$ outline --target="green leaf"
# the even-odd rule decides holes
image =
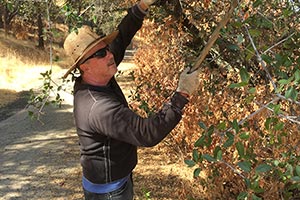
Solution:
[[[253,87],[249,89],[248,92],[250,94],[254,94],[256,91],[256,89],[257,88]]]
[[[207,135],[211,136],[213,134],[214,130],[214,126],[212,125],[208,128],[207,133]]]
[[[235,145],[237,149],[239,155],[242,159],[244,156],[244,147],[243,143],[239,142],[238,141]]]
[[[233,83],[229,85],[229,88],[238,88],[248,85],[248,82],[241,82],[239,83]]]
[[[247,178],[244,179],[244,180],[247,187],[248,188],[252,187],[251,186],[251,181]]]
[[[208,154],[203,154],[203,159],[207,160],[209,162],[214,162],[217,160]]]
[[[205,135],[203,135],[195,142],[194,146],[197,147],[201,147],[199,146],[203,147],[205,143]]]
[[[216,159],[218,160],[222,160],[222,150],[219,150],[217,153]]]
[[[234,136],[231,132],[226,132],[226,135],[228,138],[232,138],[233,140]]]
[[[262,0],[257,0],[253,3],[253,7],[257,7],[262,4]]]
[[[273,61],[272,57],[271,57],[267,55],[263,55],[265,54],[261,55],[262,59],[268,64],[269,64]]]
[[[245,140],[249,139],[250,137],[250,136],[249,132],[243,132],[245,133],[241,133],[239,136],[240,139]]]
[[[298,82],[299,84],[300,80],[300,70],[298,69],[297,69],[294,75],[295,77],[295,82]]]
[[[279,123],[274,126],[274,130],[282,130],[283,129],[285,124],[282,122]]]
[[[231,44],[226,47],[230,50],[232,50],[236,51],[240,49],[238,45],[232,44]]]
[[[234,138],[228,138],[223,145],[224,148],[228,148],[228,147],[232,146],[232,145],[234,142]]]
[[[291,98],[293,100],[297,100],[298,93],[297,90],[294,89],[294,87],[289,87],[287,91],[285,93],[285,97],[287,98]]]
[[[224,122],[222,122],[218,124],[217,128],[220,130],[225,130],[226,128],[226,123]]]
[[[199,126],[203,129],[206,130],[207,129],[206,125],[202,122],[199,122]]]
[[[295,176],[291,178],[291,180],[296,182],[300,182],[300,176]]]
[[[247,200],[248,194],[247,192],[242,192],[238,195],[237,200]]]
[[[255,170],[257,173],[264,173],[269,171],[273,168],[269,165],[264,163],[259,165],[258,165]]]
[[[226,135],[228,138],[223,145],[224,148],[227,148],[231,146],[234,142],[234,135],[232,133],[228,132],[226,132]]]
[[[258,197],[254,194],[252,194],[252,200],[263,200],[259,197]]]
[[[222,160],[222,151],[220,146],[216,146],[213,153],[214,154],[214,158],[216,158],[218,160]]]
[[[251,170],[251,163],[248,161],[240,161],[239,163],[238,161],[238,166],[245,172],[249,173]]]
[[[291,78],[289,79],[282,79],[277,82],[280,84],[286,85],[291,83],[292,79]]]
[[[265,122],[265,128],[266,130],[270,130],[270,126],[272,122],[272,118],[267,118]]]
[[[236,119],[234,119],[232,125],[236,133],[236,135],[239,131],[239,125]]]
[[[274,105],[273,109],[275,114],[277,115],[282,112],[280,109],[281,105],[279,103],[278,105]]]
[[[257,29],[250,29],[249,32],[252,37],[256,37],[261,35],[261,32]]]
[[[201,169],[200,168],[196,168],[193,173],[194,178],[195,177],[198,177],[200,175]]]
[[[198,162],[199,158],[199,152],[195,149],[194,149],[192,154],[193,158],[194,161],[197,162]]]
[[[242,34],[238,34],[237,37],[237,42],[238,44],[242,44],[245,40],[243,35]]]
[[[189,166],[187,167],[192,167],[196,165],[196,164],[193,160],[189,160],[188,159],[184,160],[185,164]]]

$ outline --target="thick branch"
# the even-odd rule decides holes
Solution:
[[[208,42],[202,51],[200,55],[197,59],[197,61],[193,68],[192,67],[191,71],[194,71],[198,69],[201,65],[205,58],[209,52],[211,48],[217,39],[219,35],[221,29],[226,25],[230,18],[234,10],[237,6],[238,4],[237,0],[233,0],[230,7],[229,11],[226,13],[224,17],[220,22],[214,31],[210,38]]]

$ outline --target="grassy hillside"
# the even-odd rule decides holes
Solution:
[[[53,61],[51,66],[50,59],[50,49],[42,50],[36,47],[37,43],[30,41],[18,40],[11,35],[5,36],[4,31],[0,29],[0,93],[1,96],[0,105],[2,109],[6,106],[10,106],[19,109],[22,107],[26,106],[26,99],[24,95],[28,97],[28,90],[39,87],[43,84],[40,73],[52,69],[54,75],[60,75],[68,65],[68,60],[66,59],[62,49],[55,46],[52,47],[53,57],[52,55]]]

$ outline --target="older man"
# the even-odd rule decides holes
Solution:
[[[131,110],[129,108],[125,98],[119,86],[114,77],[117,71],[117,67],[123,59],[126,47],[128,46],[135,34],[141,27],[148,8],[156,0],[141,0],[140,2],[129,9],[127,14],[118,26],[118,31],[111,34],[105,37],[101,38],[89,28],[85,26],[79,29],[78,34],[73,32],[69,34],[65,41],[64,47],[67,53],[74,61],[74,63],[64,77],[77,67],[82,75],[76,79],[74,89],[74,114],[77,131],[79,137],[81,156],[80,160],[82,165],[83,175],[82,181],[85,197],[87,199],[113,199],[128,200],[133,199],[133,190],[131,174],[137,163],[137,146],[150,147],[156,145],[162,140],[172,131],[182,118],[182,110],[188,102],[188,97],[196,88],[199,82],[198,71],[189,74],[187,69],[181,73],[177,90],[172,96],[170,102],[166,103],[159,112],[148,118],[142,118]]]

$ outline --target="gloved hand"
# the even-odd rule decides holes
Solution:
[[[190,67],[188,67],[180,74],[178,86],[176,90],[178,92],[179,92],[190,95],[196,90],[199,85],[200,81],[199,76],[200,71],[199,69],[191,73],[187,73],[190,71]]]
[[[158,0],[141,0],[142,4],[143,3],[148,7],[157,1]]]

